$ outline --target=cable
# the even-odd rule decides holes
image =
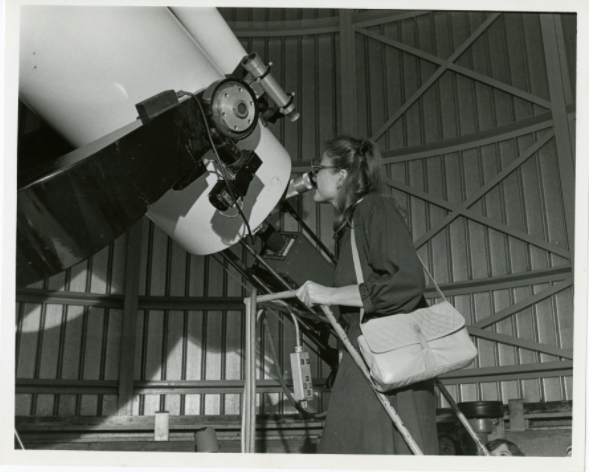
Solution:
[[[282,300],[273,300],[275,301],[262,303],[281,323],[285,323],[272,308],[274,308],[279,311],[284,311],[283,308],[287,309],[291,315],[297,316],[300,318],[305,318],[312,321],[316,321],[318,320],[327,324],[330,329],[330,332],[334,335],[336,334],[328,320],[325,316],[315,314],[315,312],[308,314],[289,304]],[[212,258],[246,291],[247,294],[252,290],[241,281],[219,260],[215,254],[211,254]],[[302,338],[302,343],[307,345],[312,351],[318,355],[320,355],[316,349]],[[295,329],[299,329],[298,324],[293,320],[295,324]],[[297,339],[300,339],[300,334],[297,334]],[[309,329],[305,324],[304,326]]]
[[[230,185],[225,171],[225,167],[221,160],[216,147],[212,138],[206,115],[202,106],[199,100],[193,95],[192,96],[193,100],[195,100],[200,109],[207,132],[208,137],[216,158],[218,166],[220,167],[228,191],[232,199],[235,203],[235,206],[242,218],[247,228],[250,239],[251,244],[254,245],[255,241],[250,227],[249,222],[245,216],[237,200],[234,195]],[[243,196],[241,196],[241,197],[243,201]]]
[[[260,305],[264,306],[266,310],[270,312],[277,320],[277,321],[286,326],[284,319],[273,309],[268,306],[267,307],[266,303]],[[302,345],[306,346],[308,349],[321,358],[321,352],[312,344],[306,341],[304,336],[302,340]],[[280,313],[284,311],[280,308],[276,308]]]
[[[234,215],[230,215],[226,213],[222,213],[219,209],[219,214],[224,217],[229,218],[234,218],[238,216],[239,216],[239,212],[236,212]],[[193,161],[197,161],[193,155],[188,145],[186,145],[185,148],[188,153],[193,160]],[[219,174],[216,168],[215,167],[215,175],[219,178],[223,176],[219,176]],[[243,203],[243,198],[242,201]]]
[[[327,413],[327,410],[319,413],[313,413],[306,410],[296,401],[290,392],[290,390],[287,385],[282,374],[282,370],[279,362],[274,343],[267,321],[266,315],[264,315],[262,320],[268,337],[271,354],[273,358],[274,364],[277,372],[278,380],[289,402],[307,419],[320,419],[325,417]]]
[[[191,97],[197,104],[201,112],[210,143],[215,155],[217,163],[221,170],[228,191],[232,199],[235,203],[235,206],[243,220],[246,226],[252,245],[256,244],[248,221],[243,212],[237,200],[234,195],[225,171],[225,167],[220,158],[212,137],[205,112],[200,102],[193,93],[183,91],[179,91],[176,95],[182,96],[183,94]],[[243,201],[243,196],[241,196],[241,197]]]
[[[281,310],[277,305],[289,307],[289,309],[294,311],[297,316],[313,321],[319,321],[325,323],[329,323],[328,319],[325,316],[316,314],[315,312],[307,313],[301,310],[296,307],[289,305],[285,302],[281,300],[274,300],[267,302],[263,302],[263,306],[273,306],[277,309]],[[329,327],[330,331],[335,334],[330,324]]]
[[[315,413],[309,412],[300,406],[298,402],[293,397],[283,377],[281,368],[275,348],[274,342],[269,329],[265,312],[267,310],[274,315],[278,322],[283,324],[286,322],[271,308],[267,305],[265,310],[263,310],[262,321],[268,335],[273,364],[275,365],[279,382],[283,390],[289,401],[302,415],[311,419],[317,418],[318,419],[325,417],[327,410],[320,413]],[[309,349],[319,356],[319,352],[313,346],[305,342],[304,338],[300,338],[299,326],[291,307],[285,302],[278,300],[281,306],[287,309],[292,317],[296,332],[297,346],[301,346],[305,343]],[[225,265],[214,255],[212,255],[214,260],[218,262],[247,292],[252,291],[231,273]],[[246,396],[242,395],[242,412],[245,407]],[[246,439],[243,434],[240,442],[243,449]],[[242,432],[245,424],[245,416],[242,414]],[[261,309],[258,313],[258,318],[260,318]]]
[[[292,319],[295,329],[296,346],[299,350],[303,350],[302,345],[301,338],[298,321],[292,310],[287,304],[286,307]]]
[[[262,304],[281,324],[285,324],[285,322],[279,314],[274,310],[283,311],[283,307],[285,307],[290,311],[292,309],[295,316],[304,317],[314,320],[315,318],[308,315],[280,300],[277,300],[273,302],[266,302]],[[211,254],[212,257],[248,294],[252,290],[248,287],[233,274],[231,272],[216,256],[215,254]],[[319,356],[321,355],[315,346],[306,341],[303,336],[302,340],[302,344],[307,346],[312,352]],[[324,317],[320,317],[321,321],[325,320],[328,324],[330,322]],[[281,304],[278,306],[272,307],[272,303]],[[332,330],[331,330],[334,335],[336,333]]]

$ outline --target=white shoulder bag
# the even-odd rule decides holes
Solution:
[[[373,318],[363,322],[364,309],[360,310],[360,327],[362,334],[357,338],[361,353],[379,390],[383,392],[403,387],[418,382],[434,378],[444,373],[463,368],[471,364],[478,352],[467,331],[464,318],[446,299],[433,278],[422,263],[443,301],[433,306],[416,310],[410,313],[398,314]],[[355,237],[354,227],[351,231],[352,252],[358,285],[364,282]]]

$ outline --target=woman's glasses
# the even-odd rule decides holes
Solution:
[[[311,165],[313,175],[317,175],[319,171],[323,169],[335,168],[342,169],[338,166],[327,166],[321,165],[320,161],[321,160],[316,158],[312,160]]]

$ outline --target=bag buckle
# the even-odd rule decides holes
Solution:
[[[414,324],[413,327],[422,349],[426,366],[426,368],[430,369],[435,367],[436,363],[435,364],[435,359],[432,352],[429,347],[425,336],[422,329],[418,324]]]

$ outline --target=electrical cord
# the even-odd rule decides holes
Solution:
[[[227,190],[230,195],[231,199],[235,202],[235,206],[243,220],[246,226],[250,239],[251,244],[254,245],[255,241],[249,223],[237,201],[229,183],[229,180],[225,171],[225,167],[222,162],[219,155],[210,132],[210,130],[205,112],[200,102],[193,93],[183,91],[179,91],[176,96],[181,96],[186,95],[191,97],[197,104],[200,109],[210,143],[215,155],[217,163],[223,175]],[[241,196],[241,197],[243,201],[243,196]]]
[[[282,374],[282,370],[279,362],[274,343],[267,321],[265,313],[262,320],[268,337],[270,349],[276,370],[279,382],[290,403],[307,419],[321,419],[325,417],[327,413],[327,410],[319,413],[313,413],[306,410],[301,406],[299,402],[295,400],[290,391]]]
[[[268,302],[264,302],[264,305],[277,307],[275,308],[280,309],[277,305],[284,306],[288,307],[289,311],[292,310],[298,317],[313,321],[319,321],[328,324],[329,320],[325,316],[317,314],[313,311],[312,314],[307,313],[301,310],[296,307],[289,305],[281,300],[275,300]],[[335,334],[332,328],[329,330]],[[327,326],[330,327],[331,325]]]
[[[311,413],[304,409],[293,397],[282,375],[282,371],[275,347],[273,339],[266,320],[266,309],[264,313],[262,320],[268,335],[272,360],[276,368],[279,382],[290,403],[303,415],[311,419],[317,418],[318,419],[324,418],[328,410],[320,413]],[[231,276],[248,292],[249,288],[236,278],[218,258],[212,255],[214,260],[220,264],[227,272]],[[275,308],[279,310],[286,308],[293,318],[293,323],[296,316],[288,304],[280,300],[274,302],[280,302],[280,306]],[[267,306],[266,308],[276,319],[279,323],[283,324],[286,322],[272,308]],[[302,346],[305,340],[300,338],[300,334],[298,330],[298,323],[295,322],[295,326],[297,341],[297,346]],[[331,386],[334,382],[330,380],[334,374],[333,370],[327,378],[326,386]],[[311,351],[318,355],[319,353],[312,345],[305,343]],[[245,408],[245,395],[242,399],[242,408]],[[242,428],[245,421],[242,417]],[[244,438],[242,438],[242,448],[244,443]]]
[[[277,321],[284,325],[285,323],[284,319],[274,310],[282,311],[286,303],[280,300],[277,300],[273,302],[266,302],[262,305],[277,319]],[[234,279],[246,292],[252,291],[241,281],[224,265],[222,261],[217,258],[215,254],[209,255],[226,271],[228,275]],[[308,349],[317,355],[320,356],[319,350],[309,343],[303,338],[301,343],[306,345]],[[292,307],[288,306],[293,312],[297,316],[301,317],[304,314]],[[315,319],[310,316],[305,315],[307,319]],[[277,302],[282,302],[279,307]],[[325,320],[328,324],[329,322],[326,317]],[[335,336],[335,333],[332,329],[332,332]],[[277,303],[274,305],[271,303]]]
[[[295,315],[290,307],[291,306],[285,305],[292,319],[295,329],[295,336],[296,342],[295,340],[296,348],[300,350],[304,349],[303,348],[302,345],[302,340],[299,327],[298,321]]]

